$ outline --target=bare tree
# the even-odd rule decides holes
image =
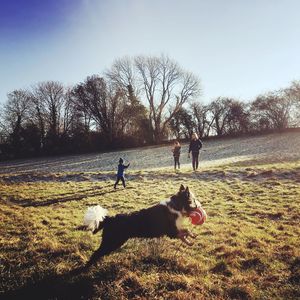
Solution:
[[[141,99],[141,102],[147,105],[149,123],[149,127],[152,133],[154,141],[159,142],[163,137],[171,120],[176,112],[181,108],[183,104],[194,97],[199,93],[200,87],[199,80],[192,73],[182,70],[177,63],[166,56],[163,55],[159,57],[153,56],[139,56],[132,59],[127,57],[115,61],[111,69],[105,73],[116,85],[124,90],[129,97],[129,89],[131,89],[136,99]]]
[[[169,125],[171,130],[175,135],[177,139],[179,139],[183,137],[187,139],[191,137],[193,130],[195,126],[192,115],[187,109],[183,108],[181,108],[174,114],[172,119],[170,121],[170,125]]]
[[[47,131],[46,118],[47,115],[44,104],[42,100],[39,96],[39,93],[37,93],[38,88],[35,85],[30,93],[30,100],[31,104],[32,104],[30,108],[31,122],[36,125],[39,130],[40,140],[40,148],[44,148],[43,147],[45,143],[46,129]]]
[[[39,108],[43,112],[47,122],[48,128],[48,132],[49,132],[56,137],[59,135],[61,126],[65,98],[63,85],[59,82],[52,81],[48,81],[44,82],[38,83],[34,90],[35,101],[39,103]]]
[[[138,71],[140,83],[143,85],[143,93],[148,102],[149,118],[150,123],[154,136],[154,140],[158,143],[163,137],[163,135],[170,121],[174,115],[182,106],[186,102],[199,94],[199,80],[192,73],[183,71],[176,62],[165,56],[157,57],[152,57],[140,56],[135,58],[135,64]]]
[[[74,116],[71,123],[72,131],[82,131],[83,133],[87,133],[89,132],[92,125],[92,120],[91,111],[89,108],[88,101],[84,101],[85,95],[85,91],[83,83],[78,85],[72,88],[70,95],[69,93],[70,100],[70,104],[72,107],[72,109]]]
[[[284,96],[288,98],[289,99],[291,103],[290,116],[290,122],[289,126],[294,127],[300,126],[300,81],[293,81],[289,87],[283,90]]]
[[[128,56],[122,58],[116,59],[113,63],[110,69],[106,70],[105,75],[108,79],[117,89],[121,89],[129,97],[134,96],[137,100],[140,92],[140,88],[138,85],[137,75],[134,64],[133,60]]]
[[[73,95],[76,99],[76,103],[80,104],[80,107],[89,112],[91,116],[98,126],[102,129],[104,133],[108,134],[109,130],[107,107],[107,87],[105,82],[103,78],[98,76],[94,75],[86,78],[85,82],[79,84],[74,88]]]
[[[128,135],[134,136],[139,141],[144,143],[149,141],[149,128],[147,120],[147,109],[143,104],[140,99],[141,93],[141,85],[139,84],[138,75],[133,59],[129,57],[125,57],[120,59],[115,60],[112,66],[105,73],[107,80],[110,84],[116,90],[121,90],[124,94],[126,96],[121,117],[122,127],[124,130],[123,134]]]
[[[210,103],[210,110],[212,117],[212,122],[213,120],[212,126],[215,130],[218,136],[220,135],[224,135],[226,131],[226,127],[228,123],[230,109],[230,105],[233,100],[229,98],[226,98],[220,97]]]
[[[30,104],[28,91],[24,90],[14,90],[14,91],[8,94],[8,99],[4,107],[4,117],[6,125],[8,125],[8,129],[11,133],[16,130],[19,130],[26,120],[27,121],[28,121],[29,115],[28,115]]]
[[[72,128],[73,124],[78,122],[77,118],[79,117],[78,114],[77,108],[74,104],[72,94],[72,88],[69,88],[65,90],[64,97],[63,118],[62,116],[61,134],[64,136],[68,136],[66,135],[72,134]]]
[[[22,145],[22,132],[26,125],[29,119],[29,113],[28,115],[30,105],[29,100],[29,96],[28,91],[19,89],[21,90],[15,90],[8,94],[8,98],[3,110],[3,124],[6,132],[6,136],[10,138],[10,143],[16,156],[21,151]]]
[[[198,102],[192,102],[190,106],[194,121],[195,125],[196,133],[197,131],[200,136],[209,136],[210,130],[214,119],[210,117],[210,106],[208,105],[203,105],[202,103]]]
[[[74,88],[73,93],[76,103],[81,103],[81,107],[88,111],[91,116],[97,125],[108,139],[111,143],[114,138],[118,136],[123,129],[124,121],[122,115],[126,101],[123,90],[117,88],[113,85],[110,85],[104,78],[94,75],[87,78],[85,82],[78,85]]]
[[[0,144],[5,142],[6,141],[8,136],[9,136],[9,132],[8,132],[5,120],[4,111],[2,105],[0,107]]]
[[[250,127],[250,120],[249,105],[240,101],[236,100],[232,100],[229,104],[228,121],[226,130],[227,134],[236,134],[245,133],[249,131]]]
[[[283,91],[276,91],[274,92],[270,92],[263,95],[258,96],[252,104],[251,109],[254,119],[256,119],[256,122],[261,123],[263,119],[267,121],[273,129],[283,129],[288,127],[290,123],[290,117],[293,106],[293,100],[285,95],[284,95]]]

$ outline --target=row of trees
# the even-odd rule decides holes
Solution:
[[[88,77],[82,82],[72,87],[66,87],[62,83],[53,81],[41,82],[25,90],[16,90],[9,93],[6,102],[0,111],[0,154],[4,157],[17,157],[30,155],[92,151],[157,143],[170,138],[188,138],[194,130],[202,136],[238,134],[259,131],[299,126],[300,98],[300,82],[294,82],[286,89],[259,96],[250,104],[234,99],[221,97],[206,105],[198,101],[200,93],[200,81],[195,75],[182,69],[177,63],[166,56],[155,57],[139,56],[132,58],[126,57],[115,61],[111,67],[102,76],[96,75]]]
[[[236,135],[261,132],[282,130],[288,128],[299,127],[300,123],[300,82],[294,81],[288,88],[263,94],[256,97],[253,101],[245,102],[232,98],[220,97],[205,105],[196,101],[189,104],[187,108],[182,107],[175,115],[171,121],[170,126],[177,138],[181,138],[183,134],[185,138],[190,137],[193,131],[197,132],[202,136],[207,137],[211,135],[215,135],[219,136],[226,135]]]

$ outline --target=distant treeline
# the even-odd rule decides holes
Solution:
[[[0,159],[69,153],[80,153],[155,144],[171,139],[188,139],[194,131],[202,137],[237,135],[298,127],[300,122],[300,81],[293,81],[288,88],[263,94],[248,102],[226,97],[219,97],[208,104],[201,103],[201,81],[193,74],[183,69],[174,61],[166,56],[155,57],[151,56],[138,56],[133,58],[127,57],[116,60],[111,67],[101,75],[93,75],[72,87],[68,87],[57,81],[40,82],[27,89],[17,89],[8,94],[6,101],[0,109]]]

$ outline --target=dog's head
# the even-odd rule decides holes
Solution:
[[[188,215],[197,208],[201,207],[201,206],[200,202],[196,199],[192,192],[190,192],[188,187],[183,187],[185,186],[181,185],[178,193],[172,196],[169,205],[175,210],[182,213],[184,215]]]

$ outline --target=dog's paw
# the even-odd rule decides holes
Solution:
[[[189,240],[185,237],[183,238],[183,242],[189,246],[193,246],[195,244]]]
[[[193,233],[190,233],[189,236],[194,239],[197,238],[197,235]]]

